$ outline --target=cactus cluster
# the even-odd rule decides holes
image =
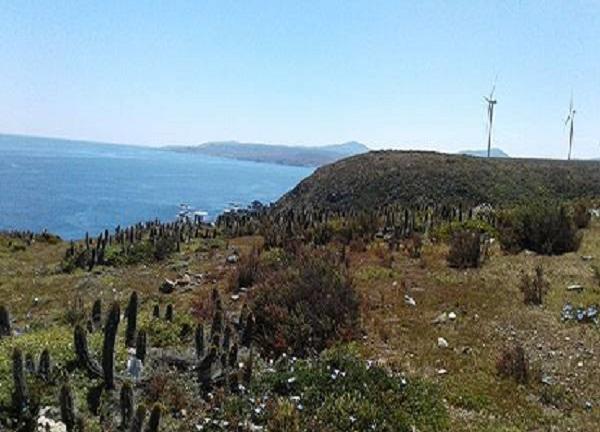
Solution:
[[[117,227],[112,234],[107,230],[100,233],[95,239],[86,232],[84,241],[80,243],[71,242],[65,253],[63,264],[63,269],[67,271],[79,268],[91,271],[98,265],[117,265],[123,263],[132,263],[141,260],[159,261],[176,251],[180,252],[181,244],[188,243],[195,238],[206,238],[216,236],[216,231],[198,220],[180,220],[173,222],[163,223],[158,220],[143,222],[125,228]]]
[[[370,239],[380,236],[385,238],[393,247],[397,247],[401,239],[409,237],[414,233],[425,233],[444,223],[457,221],[462,222],[476,217],[492,225],[496,222],[495,213],[478,207],[467,207],[460,204],[454,206],[429,203],[416,205],[408,207],[397,204],[389,204],[367,210],[353,211],[337,211],[306,208],[289,210],[283,213],[274,211],[267,207],[257,210],[241,210],[222,214],[217,220],[217,226],[224,232],[235,237],[243,235],[263,235],[267,247],[277,247],[290,246],[296,242],[320,245],[327,243],[332,239],[331,223],[342,221],[345,227],[337,235],[347,242],[358,237]]]

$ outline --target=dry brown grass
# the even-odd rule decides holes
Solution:
[[[364,355],[411,375],[426,376],[439,382],[452,415],[452,431],[595,430],[600,421],[600,410],[597,406],[600,396],[600,363],[597,353],[600,342],[600,331],[594,326],[560,322],[560,311],[567,301],[576,306],[600,303],[600,288],[592,267],[600,265],[600,223],[595,222],[585,232],[579,252],[552,257],[526,254],[508,255],[493,246],[489,260],[479,269],[457,270],[448,268],[446,261],[447,245],[424,243],[420,259],[413,259],[398,251],[384,260],[376,248],[356,248],[348,251],[349,268],[361,300],[361,323],[367,337],[358,343]],[[132,289],[139,291],[143,309],[155,303],[174,303],[176,311],[187,311],[192,307],[193,299],[215,287],[224,292],[232,267],[225,264],[226,254],[234,248],[245,254],[262,241],[254,236],[230,240],[227,250],[224,244],[208,251],[197,243],[184,245],[182,251],[163,263],[119,268],[100,268],[90,274],[79,271],[72,274],[54,273],[67,245],[36,244],[22,251],[13,251],[0,241],[0,296],[20,326],[34,322],[49,324],[61,319],[67,304],[79,293],[89,310],[94,299],[101,296],[105,305],[116,298],[125,302]],[[496,374],[496,359],[504,346],[521,343],[533,367],[556,383],[556,388],[535,381],[523,386]],[[521,272],[532,273],[537,265],[543,265],[550,288],[540,308],[524,305],[519,287]],[[203,274],[202,282],[189,291],[167,295],[159,293],[158,286],[165,277],[174,278],[185,273]],[[560,409],[548,404],[549,395],[562,394],[563,390],[570,409]],[[434,325],[433,320],[443,312],[454,312],[458,318]],[[582,292],[567,291],[566,286],[577,282],[585,287]],[[408,306],[404,300],[405,293],[416,300],[416,307]],[[437,337],[446,338],[449,348],[438,348]],[[585,410],[585,401],[593,402],[593,409]],[[592,255],[592,261],[582,261],[581,255]],[[438,374],[439,369],[445,369],[447,374]]]

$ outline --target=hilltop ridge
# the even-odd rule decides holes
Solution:
[[[354,156],[320,168],[285,195],[276,204],[275,210],[283,211],[295,208],[311,208],[342,211],[368,209],[394,203],[409,205],[419,203],[455,204],[460,202],[472,205],[487,203],[498,205],[516,203],[539,197],[547,197],[557,199],[569,199],[586,196],[600,196],[600,163],[596,161],[565,161],[541,159],[487,158],[420,151],[397,151],[385,150]]]

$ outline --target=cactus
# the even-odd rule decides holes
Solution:
[[[121,426],[122,430],[126,430],[130,427],[132,423],[132,419],[134,415],[134,394],[132,386],[129,382],[125,382],[121,388],[120,397]]]
[[[198,371],[199,380],[201,384],[203,389],[207,392],[211,390],[212,384],[212,366],[216,359],[217,354],[215,346],[212,346],[207,356],[204,357],[197,369]]]
[[[146,331],[142,330],[138,333],[136,341],[136,358],[138,358],[144,364],[145,360],[147,352],[147,336]]]
[[[147,432],[158,432],[160,424],[161,417],[162,411],[162,407],[157,402],[153,407],[150,414],[147,430]]]
[[[231,368],[235,368],[238,362],[238,346],[237,344],[233,344],[229,352],[229,367]]]
[[[127,325],[125,335],[125,342],[127,347],[133,347],[135,343],[135,339],[137,323],[138,303],[138,296],[136,291],[132,291],[125,314],[127,319]]]
[[[25,369],[27,373],[35,373],[35,362],[31,353],[27,353],[25,356]]]
[[[252,349],[250,349],[250,353],[247,361],[245,365],[244,364],[243,377],[243,381],[245,386],[248,387],[251,381],[253,369],[253,366],[254,354]]]
[[[18,418],[22,418],[27,417],[29,409],[29,394],[24,372],[23,361],[23,356],[21,351],[18,347],[13,350],[12,361],[13,367],[12,367],[14,387],[12,398],[14,412]]]
[[[245,324],[244,331],[242,337],[242,345],[248,348],[250,348],[254,335],[254,331],[255,321],[253,313],[249,313]]]
[[[198,324],[196,328],[195,335],[195,343],[196,355],[198,359],[202,358],[204,355],[205,348],[204,339],[204,325],[202,324]]]
[[[47,348],[42,351],[40,355],[38,366],[38,375],[44,380],[49,382],[52,370],[50,354]]]
[[[102,356],[102,367],[103,371],[105,388],[108,390],[112,390],[115,386],[114,381],[114,354],[115,344],[120,317],[120,311],[119,304],[115,302],[112,306],[106,321],[104,332],[104,338]]]
[[[223,314],[222,309],[217,307],[214,314],[213,319],[211,326],[211,339],[214,339],[216,335],[217,336],[220,337],[222,331],[223,323]]]
[[[61,387],[60,394],[60,405],[61,421],[66,425],[67,432],[71,432],[75,430],[76,418],[74,409],[74,405],[72,393],[70,386],[67,382]]]
[[[173,321],[173,317],[174,313],[173,310],[173,306],[172,304],[168,304],[166,308],[165,316],[165,320],[171,322]]]
[[[238,393],[240,389],[239,386],[239,370],[234,371],[228,375],[229,379],[229,390],[233,393]]]
[[[8,336],[12,335],[11,334],[11,329],[10,316],[8,311],[6,307],[2,305],[0,305],[0,338]]]
[[[96,330],[101,328],[102,326],[102,304],[100,299],[96,299],[94,303],[93,303],[91,320],[94,328]]]
[[[76,325],[74,332],[74,346],[76,355],[76,359],[78,366],[87,370],[89,374],[98,377],[102,376],[102,372],[99,365],[94,361],[92,359],[89,353],[87,341],[87,337],[85,329],[80,325]]]
[[[140,404],[137,408],[133,417],[130,428],[129,427],[129,432],[142,432],[144,422],[146,414],[146,409],[144,405]]]
[[[224,352],[228,352],[230,347],[231,334],[232,334],[231,328],[228,324],[225,328],[225,330],[223,340],[223,345],[222,345]]]

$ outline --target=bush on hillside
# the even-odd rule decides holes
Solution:
[[[436,386],[418,378],[402,378],[377,365],[368,364],[359,358],[349,348],[339,347],[324,352],[319,358],[308,360],[279,359],[273,366],[274,372],[260,375],[251,388],[262,393],[268,392],[279,400],[268,414],[270,425],[286,425],[292,430],[331,431],[365,431],[370,430],[394,432],[407,432],[412,430],[429,431],[448,430],[448,415],[439,390]],[[300,401],[292,405],[282,405],[279,398],[289,400],[290,395],[301,395]],[[296,404],[302,405],[300,410]],[[277,428],[273,430],[289,430]]]
[[[580,229],[586,228],[589,226],[591,219],[591,215],[589,211],[588,205],[589,204],[579,199],[573,206],[573,220],[576,227]]]
[[[351,281],[334,258],[321,251],[307,250],[292,259],[288,266],[283,266],[269,274],[263,274],[264,280],[255,287],[252,308],[256,321],[256,332],[259,345],[266,353],[278,355],[289,352],[299,355],[305,355],[315,351],[319,352],[340,340],[349,340],[358,333],[359,301]]]
[[[543,301],[543,297],[549,289],[549,284],[543,274],[543,269],[541,266],[537,266],[535,270],[535,275],[531,276],[526,273],[522,273],[520,288],[524,296],[524,303],[526,304],[541,305]]]
[[[529,360],[525,351],[521,345],[515,345],[511,347],[504,348],[499,357],[496,364],[496,368],[499,375],[504,378],[514,379],[517,383],[522,384],[528,383],[531,375],[530,369]]]
[[[531,250],[541,254],[550,255],[555,255],[578,250],[581,238],[573,219],[564,205],[548,202],[540,202],[518,207],[510,211],[506,211],[500,214],[498,225],[501,243],[504,249],[515,254],[522,250]]]
[[[471,230],[463,229],[457,231],[453,234],[447,258],[448,265],[451,267],[460,269],[469,268],[474,268],[479,267],[483,259],[481,244],[481,233]]]

